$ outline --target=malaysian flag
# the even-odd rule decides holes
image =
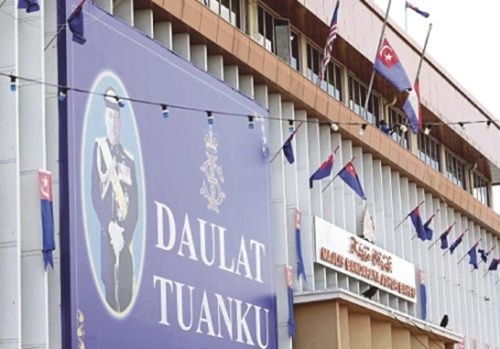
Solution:
[[[324,49],[323,58],[322,58],[319,71],[318,84],[319,85],[323,79],[326,68],[331,59],[331,52],[333,47],[333,43],[337,35],[338,26],[337,23],[339,4],[340,1],[337,2],[332,18],[327,39],[326,44]]]

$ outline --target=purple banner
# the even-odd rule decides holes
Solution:
[[[267,152],[267,110],[166,49],[162,45],[88,3],[83,6],[85,45],[74,43],[69,35],[67,42],[67,70],[69,91],[67,95],[69,200],[70,286],[71,303],[70,307],[72,347],[103,348],[277,348],[276,329],[276,302],[273,282],[271,249],[269,160]],[[69,15],[76,4],[66,9]],[[249,127],[249,120],[253,120],[255,127]]]

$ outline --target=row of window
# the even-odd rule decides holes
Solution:
[[[348,71],[347,74],[347,93],[344,93],[342,77],[344,69],[337,63],[332,61],[327,65],[320,87],[335,99],[345,102],[346,94],[348,107],[371,124],[378,125],[383,118],[382,98],[377,93],[372,93],[365,112],[367,87]],[[466,177],[467,172],[463,161],[446,149],[444,167],[441,163],[440,152],[441,144],[430,136],[420,133],[417,137],[419,158],[437,171],[442,171],[453,183],[464,189],[471,188],[470,193],[484,204],[490,205],[488,186],[487,180],[474,170],[467,184]],[[290,64],[297,71],[302,71],[300,35],[292,30],[288,21],[277,17],[263,7],[258,5],[258,42],[271,52],[279,56]],[[206,5],[237,27],[245,31],[242,0],[205,0]],[[314,83],[318,83],[322,52],[313,44],[307,41],[305,60],[305,73],[308,79]],[[408,150],[411,150],[411,139],[408,131],[400,127],[393,127],[389,135],[395,141]],[[390,105],[387,110],[387,122],[393,126],[406,124],[406,118],[402,110]]]

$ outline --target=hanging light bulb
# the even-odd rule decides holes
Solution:
[[[491,120],[487,120],[489,121],[486,121],[486,125],[488,129],[492,126],[491,125],[492,121]]]
[[[362,124],[359,131],[359,135],[362,136],[364,135],[367,127],[367,124]]]
[[[163,104],[162,106],[161,104],[162,110],[162,115],[164,119],[167,119],[169,116],[169,110],[168,105]]]
[[[207,115],[208,123],[209,125],[213,125],[214,121],[214,119],[213,115],[211,111],[207,111]]]
[[[114,96],[114,97],[118,104],[120,108],[122,108],[126,105],[125,104],[118,96]]]
[[[11,75],[10,78],[10,90],[12,91],[16,91],[17,87],[17,79],[16,77]]]
[[[465,123],[463,122],[458,122],[458,125],[462,128],[460,129],[465,130]]]
[[[432,125],[425,125],[423,133],[426,135],[429,135],[432,127]]]
[[[400,130],[403,134],[407,132],[408,130],[407,126],[403,124],[400,125]]]
[[[248,118],[248,128],[250,129],[254,129],[254,116],[249,115]]]
[[[339,128],[338,124],[334,123],[331,123],[331,127],[332,131],[336,132],[340,129]]]
[[[289,120],[288,123],[288,127],[289,133],[293,133],[294,131],[294,124],[293,120]]]
[[[67,96],[67,94],[68,88],[66,87],[61,87],[59,91],[58,98],[60,102],[61,100],[61,102],[65,100]]]

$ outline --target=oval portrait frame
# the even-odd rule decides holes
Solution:
[[[121,129],[121,145],[131,153],[134,159],[136,173],[138,204],[138,218],[131,244],[131,250],[133,262],[133,281],[132,298],[129,305],[122,311],[117,311],[110,306],[106,300],[104,284],[101,280],[100,232],[101,227],[92,203],[92,168],[94,144],[97,138],[106,138],[106,131],[104,115],[105,109],[105,100],[104,93],[110,87],[116,92],[117,96],[124,97],[128,96],[125,86],[116,74],[108,70],[99,74],[93,81],[90,91],[97,91],[99,94],[89,94],[86,103],[82,133],[81,150],[81,192],[82,218],[88,259],[94,282],[102,303],[110,314],[116,318],[125,318],[133,308],[139,293],[143,271],[146,240],[145,180],[141,144],[132,103],[123,99],[124,106],[120,110],[122,128]]]

